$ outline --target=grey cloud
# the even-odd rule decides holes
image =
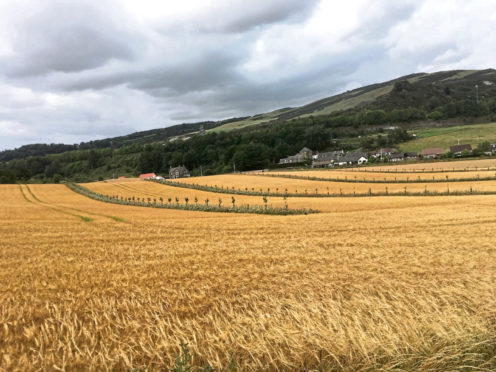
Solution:
[[[239,79],[234,69],[239,60],[239,57],[221,52],[215,53],[209,53],[205,54],[198,59],[181,65],[177,65],[167,69],[161,69],[151,70],[134,77],[130,87],[151,92],[165,89],[175,94],[179,94],[192,91],[217,89]]]
[[[221,21],[220,30],[232,32],[243,32],[252,29],[252,28],[285,21],[300,21],[308,16],[318,2],[314,0],[279,0],[270,2],[261,0],[263,1],[254,1],[250,2],[250,8],[246,9],[238,8],[238,13],[233,17],[228,17],[223,25]],[[234,10],[234,5],[230,10]]]
[[[1,62],[7,75],[11,77],[26,77],[46,74],[53,72],[71,73],[99,67],[113,59],[131,60],[135,55],[132,45],[138,40],[136,36],[122,30],[103,13],[103,9],[86,3],[53,1],[43,3],[43,10],[36,13],[19,26],[13,43],[16,56],[5,58]]]
[[[381,7],[374,3],[374,7],[377,7],[382,10],[376,17],[367,18],[367,15],[364,16],[363,23],[361,24],[359,29],[354,30],[344,37],[346,38],[353,39],[362,38],[370,40],[379,41],[386,36],[387,36],[392,27],[401,22],[409,19],[414,13],[417,8],[415,4],[407,2],[396,2],[392,4],[385,4]]]
[[[238,55],[221,50],[205,52],[194,59],[168,67],[151,68],[137,73],[121,74],[77,82],[71,86],[66,86],[65,89],[92,89],[117,85],[124,85],[132,89],[142,91],[177,108],[169,118],[174,121],[185,121],[209,119],[220,119],[231,116],[249,115],[287,106],[294,106],[304,104],[316,99],[338,93],[344,89],[353,75],[357,73],[365,62],[370,63],[384,55],[384,47],[370,44],[350,52],[331,56],[324,54],[298,71],[298,75],[288,77],[269,83],[259,83],[251,81],[236,70],[245,56],[240,51],[242,47],[237,47]]]
[[[165,96],[182,94],[192,91],[211,90],[230,84],[240,79],[236,69],[244,56],[240,51],[243,46],[239,46],[237,55],[223,50],[215,50],[205,51],[196,57],[165,66],[150,67],[140,71],[123,72],[106,74],[102,76],[90,76],[85,78],[77,77],[69,81],[64,81],[58,85],[61,90],[74,91],[92,89],[101,89],[119,85],[125,85],[137,90],[144,91],[155,96]]]
[[[211,3],[204,13],[184,19],[170,21],[157,25],[156,29],[164,34],[177,33],[178,31],[190,33],[200,32],[205,33],[244,33],[254,29],[278,23],[290,23],[299,22],[309,17],[320,0],[252,0],[248,2],[244,0],[219,0]]]
[[[297,77],[290,77],[271,83],[255,83],[241,77],[221,89],[217,89],[201,94],[195,94],[187,93],[174,98],[181,102],[188,102],[191,106],[200,108],[198,112],[210,114],[209,118],[219,118],[215,115],[223,112],[222,118],[232,116],[251,115],[289,106],[296,106],[305,104],[317,99],[336,94],[346,89],[351,77],[361,71],[365,60],[371,61],[369,55],[380,55],[383,50],[376,46],[364,48],[359,52],[352,55],[345,54],[336,56],[331,60],[325,57],[313,62],[305,71],[301,71]],[[171,118],[177,120],[194,120],[201,119],[201,116],[192,115],[190,110],[176,112]]]

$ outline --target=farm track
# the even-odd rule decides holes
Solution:
[[[93,218],[86,216],[73,213],[56,206],[52,204],[41,201],[31,190],[28,185],[24,185],[28,193],[32,198],[32,200],[28,198],[21,185],[19,185],[20,190],[25,200],[31,203],[33,203],[38,205],[58,212],[64,214],[72,216],[77,218],[84,222],[93,222],[94,220]]]
[[[84,214],[92,216],[102,217],[116,222],[123,223],[128,223],[120,217],[99,213],[93,212],[86,210],[71,207],[63,206],[49,202],[45,202],[41,200],[36,196],[28,185],[24,185],[29,193],[36,202],[41,205],[48,208],[67,214],[77,217],[85,222],[93,222],[94,218],[89,217],[84,215]],[[19,186],[25,199],[31,202],[33,202],[27,198],[20,184]],[[73,213],[68,211],[73,211],[77,212],[82,213],[82,215]]]

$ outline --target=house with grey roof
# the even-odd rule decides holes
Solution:
[[[295,155],[280,159],[279,164],[304,163],[302,162],[313,159],[312,158],[312,154],[313,154],[312,150],[311,150],[306,147],[304,147],[296,154]]]
[[[180,166],[176,167],[171,167],[169,170],[169,178],[174,179],[188,177],[190,177],[190,174],[188,170],[185,166]]]
[[[389,155],[388,158],[390,162],[396,162],[403,161],[404,159],[404,153],[402,152],[394,152]]]
[[[331,166],[335,163],[339,161],[339,160],[344,154],[344,150],[339,150],[341,151],[336,151],[317,153],[317,154],[313,156],[312,167],[326,167]]]
[[[467,153],[472,153],[472,148],[470,144],[461,144],[463,145],[458,145],[450,146],[450,152],[458,156],[461,156],[464,151],[469,152]]]
[[[350,165],[357,164],[359,165],[367,163],[368,159],[368,155],[365,153],[359,150],[360,151],[350,152],[348,153],[339,159],[339,165]]]

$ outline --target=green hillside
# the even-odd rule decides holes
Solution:
[[[343,112],[357,112],[363,109],[391,111],[412,108],[423,110],[426,114],[426,118],[431,118],[435,120],[457,116],[456,108],[451,107],[455,102],[468,101],[464,103],[466,111],[472,103],[477,101],[475,85],[478,86],[479,103],[484,103],[490,98],[496,98],[496,72],[493,68],[486,70],[460,70],[413,74],[386,82],[367,86],[322,99],[300,107],[286,108],[237,120],[218,126],[211,130],[216,132],[244,128],[254,125],[314,116],[323,116],[337,114]]]
[[[399,146],[402,151],[412,151],[421,152],[421,149],[433,147],[443,147],[444,151],[448,151],[450,146],[458,144],[471,144],[474,149],[480,142],[488,141],[492,143],[496,142],[496,123],[466,125],[447,127],[425,128],[411,132],[416,134],[417,139],[403,143]]]

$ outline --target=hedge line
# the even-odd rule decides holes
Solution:
[[[234,197],[232,200],[232,207],[222,206],[222,201],[220,198],[217,205],[209,204],[210,200],[206,199],[204,204],[198,204],[197,200],[193,203],[188,203],[190,198],[185,198],[185,203],[179,203],[179,199],[175,197],[174,204],[172,198],[168,198],[168,202],[166,204],[161,197],[158,203],[156,198],[148,198],[145,202],[144,198],[136,200],[134,197],[111,196],[98,193],[88,189],[78,184],[71,183],[67,183],[66,186],[73,191],[89,198],[99,201],[116,204],[135,206],[170,209],[177,209],[194,211],[213,212],[240,213],[262,214],[275,215],[297,215],[318,213],[318,210],[310,209],[289,209],[287,205],[283,208],[275,207],[267,205],[267,199],[264,195],[264,205],[246,205],[236,206]]]

